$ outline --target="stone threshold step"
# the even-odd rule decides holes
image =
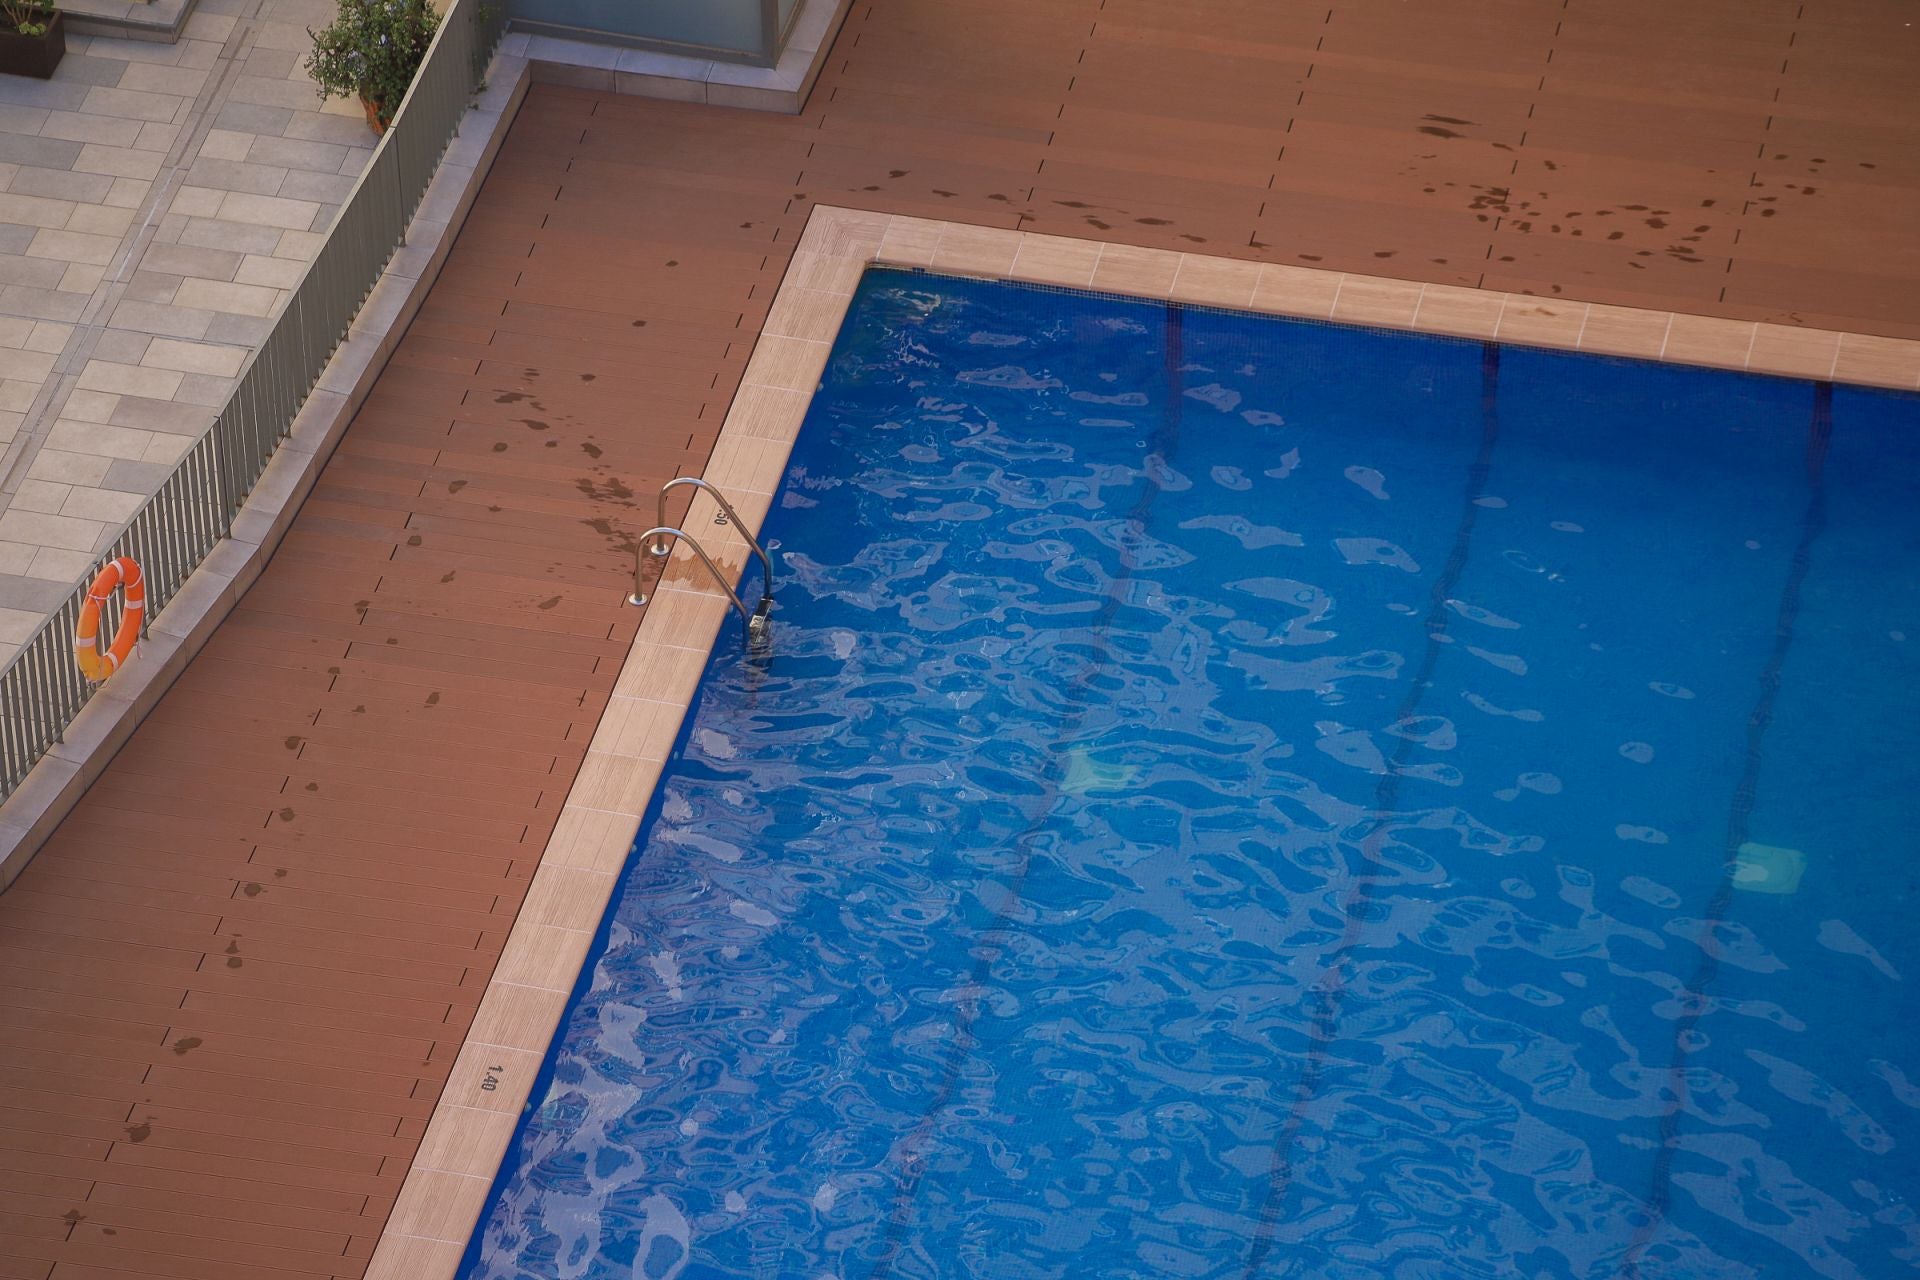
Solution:
[[[175,43],[198,0],[61,0],[68,30],[76,34]]]

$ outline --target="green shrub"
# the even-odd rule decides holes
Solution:
[[[304,66],[327,97],[360,97],[376,105],[382,129],[389,125],[426,53],[441,18],[425,0],[341,0],[336,20],[321,31],[308,30],[315,45]]]
[[[0,18],[20,35],[32,37],[44,36],[47,32],[57,5],[53,0],[0,0]]]

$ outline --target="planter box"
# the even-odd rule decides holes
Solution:
[[[25,76],[44,80],[50,79],[65,53],[63,12],[55,11],[52,15],[45,35],[36,37],[24,36],[13,30],[0,30],[0,73]]]

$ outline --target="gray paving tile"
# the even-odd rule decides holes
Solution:
[[[111,425],[181,435],[197,435],[205,430],[210,420],[204,409],[198,403],[179,403],[131,395],[122,395],[110,415]]]
[[[75,386],[81,389],[116,395],[128,394],[145,396],[170,397],[178,387],[182,375],[177,371],[114,363],[94,358],[86,363]],[[119,456],[140,457],[139,452]],[[66,427],[81,425],[67,421]]]
[[[221,312],[267,317],[273,315],[279,300],[277,291],[270,287],[187,278],[183,281],[175,300],[180,304]]]
[[[119,247],[122,227],[114,226],[108,231],[42,229],[27,253],[31,256],[39,256],[72,264],[85,264],[105,269]],[[90,293],[100,279],[97,273],[95,279],[83,287]],[[70,284],[60,287],[75,288]]]
[[[44,137],[128,147],[133,146],[140,135],[143,126],[141,122],[74,112],[55,111],[46,113],[47,119],[37,133]]]
[[[204,338],[214,313],[210,311],[127,299],[123,298],[114,309],[111,322],[115,325],[160,335],[198,340]],[[5,307],[10,289],[0,291],[0,307]]]
[[[358,180],[358,172],[350,174],[318,173],[300,170],[290,171],[276,194],[286,198],[333,204],[343,203]]]
[[[91,354],[92,358],[126,364],[138,365],[149,344],[154,340],[152,335],[135,331],[111,329],[98,334]]]
[[[11,507],[26,510],[53,513],[59,513],[67,497],[73,492],[73,486],[54,482],[29,478],[21,483],[12,496]],[[4,544],[10,546],[15,546],[20,544]]]
[[[229,191],[220,196],[218,215],[223,220],[295,230],[311,230],[320,207],[312,202]]]
[[[334,0],[277,0],[274,6],[274,17],[281,22],[290,22],[306,25],[313,25],[329,21],[336,11]]]
[[[110,394],[76,389],[69,392],[64,402],[57,411],[58,417],[86,421],[104,421],[118,400]]]
[[[182,213],[191,216],[217,216],[220,204],[226,193],[213,188],[184,184],[175,191],[169,204],[169,211]],[[23,217],[23,221],[32,221]]]
[[[170,44],[159,41],[142,40],[95,35],[87,37],[85,52],[89,56],[112,58],[124,61],[156,63],[163,65],[176,65],[182,45],[178,43]]]
[[[281,15],[276,12],[270,16],[277,20],[263,22],[255,29],[255,47],[276,49],[296,52],[304,56],[311,46],[311,40],[304,26],[289,19],[279,20]]]
[[[203,406],[201,420],[191,434],[197,437],[206,430],[211,420],[211,411],[224,405],[230,397],[235,379],[213,375],[189,373],[185,375],[175,393],[176,400],[182,407]]]
[[[244,70],[247,75],[271,78],[286,79],[302,59],[299,51],[264,48],[256,46],[245,61]]]
[[[0,608],[15,609],[49,615],[73,593],[73,584],[11,574],[0,574]]]
[[[274,321],[270,318],[223,313],[216,313],[205,334],[205,340],[230,344],[244,345],[250,348],[258,348],[272,330]]]
[[[245,160],[256,135],[232,130],[209,129],[201,140],[198,157],[226,160]]]
[[[91,235],[112,237],[116,244],[131,228],[135,210],[125,207],[114,207],[108,203],[77,203],[65,230]]]
[[[204,217],[191,217],[177,239],[183,245],[233,250],[244,253],[272,254],[279,243],[280,233],[277,228]]]
[[[251,143],[246,159],[255,164],[277,165],[289,169],[301,169],[328,174],[337,174],[349,154],[349,148],[342,144],[282,137],[258,136]]]
[[[326,236],[307,231],[288,231],[283,232],[274,256],[291,259],[310,260],[324,247]]]
[[[170,123],[185,99],[174,95],[158,94],[100,86],[89,86],[80,109],[87,112],[137,120]]]
[[[73,166],[84,171],[147,180],[156,179],[164,162],[164,156],[154,152],[117,148],[91,143],[84,146],[80,156]]]
[[[42,107],[54,110],[78,111],[93,87],[88,84],[63,81],[38,81],[16,76],[0,77],[0,103]]]
[[[146,495],[153,493],[174,469],[172,464],[149,463],[118,459],[112,462],[98,487]]]
[[[233,78],[229,91],[230,101],[276,107],[299,111],[316,111],[320,100],[316,87],[309,81],[298,81],[241,75]]]
[[[8,222],[40,228],[64,228],[77,208],[72,202],[23,195],[5,194],[0,196],[0,218]],[[9,173],[17,171],[17,166],[0,166]]]
[[[291,119],[279,129],[259,129],[254,132],[275,134],[291,138],[330,142],[370,149],[378,141],[363,118],[313,112],[290,113]]]
[[[0,254],[23,254],[41,228],[9,223],[0,223]]]
[[[188,36],[201,43],[222,43],[231,35],[237,20],[232,16],[214,13],[203,8],[189,17],[185,29]]]
[[[191,275],[209,279],[232,280],[239,267],[244,255],[235,251],[178,244],[151,244],[140,261],[140,270],[168,273],[177,276]]]
[[[151,181],[134,178],[114,177],[105,203],[108,207],[131,210],[139,207],[145,202],[152,185]]]
[[[141,363],[149,367],[225,377],[233,377],[247,359],[247,349],[236,346],[206,342],[190,342],[156,337],[142,356]]]
[[[191,99],[198,96],[206,86],[208,72],[204,69],[143,63],[128,67],[124,76],[119,82],[119,86],[125,89],[179,96]]]
[[[102,522],[48,514],[11,509],[0,514],[0,540],[37,544],[69,550],[90,549],[102,530]]]
[[[69,170],[78,158],[84,144],[80,142],[0,133],[0,162],[58,170]],[[0,88],[4,87],[4,78],[0,78]]]
[[[155,303],[171,303],[184,276],[164,272],[142,269],[136,271],[127,281],[123,295],[126,299]]]
[[[0,284],[29,286],[38,289],[53,289],[64,275],[69,264],[58,260],[10,255],[0,256]]]
[[[298,286],[307,271],[307,264],[303,261],[285,258],[249,255],[243,262],[235,278],[240,283],[264,285],[282,289],[292,289]]]
[[[107,261],[113,260],[113,249],[117,249],[122,238],[132,227],[132,209],[117,209],[103,203],[77,203],[73,208],[73,217],[67,220],[67,229],[88,236],[107,236],[113,240],[113,248],[108,251]],[[72,261],[97,261],[88,257],[74,257]]]
[[[222,48],[222,43],[210,40],[183,39],[175,46],[178,50],[178,60],[174,65],[202,68],[212,68],[217,61]]]
[[[0,378],[18,381],[29,381],[36,384],[44,380],[52,370],[56,357],[51,353],[6,348],[0,350]],[[14,319],[12,325],[29,324],[33,322]]]
[[[139,136],[135,145],[141,150],[152,152],[169,152],[181,133],[182,124],[178,122],[166,124],[148,122],[141,125]],[[183,114],[180,119],[185,120]]]
[[[37,549],[29,566],[25,571],[27,575],[66,584],[71,592],[85,579],[89,577],[95,561],[92,551],[73,551],[44,546]],[[89,506],[100,507],[116,504],[127,507],[133,499],[101,494],[91,502]]]
[[[68,419],[57,420],[48,432],[42,454],[52,451],[58,451],[72,457],[89,455],[102,460],[121,458],[132,460],[147,460],[146,451],[156,437],[151,433]],[[104,474],[107,461],[101,461],[98,474]],[[69,545],[65,541],[54,545]]]
[[[63,292],[17,284],[8,284],[0,288],[0,313],[70,323],[78,321],[88,301],[88,295]]]
[[[98,521],[111,528],[129,520],[139,507],[139,499],[132,495],[77,488],[69,492],[59,514]],[[47,553],[43,548],[31,571],[37,573],[44,572]],[[76,577],[88,567],[83,564],[72,567],[71,574]]]
[[[269,196],[277,194],[289,171],[282,167],[218,159],[203,155],[195,160],[187,175],[187,181],[194,185],[224,190]]]
[[[216,116],[214,122],[215,127],[230,130],[279,136],[286,132],[296,113],[289,109],[248,103],[229,101]]]
[[[47,108],[4,104],[0,104],[0,130],[29,135],[38,135],[45,126],[51,113]]]
[[[28,476],[70,484],[96,485],[107,472],[110,459],[103,455],[83,454],[62,451],[51,447],[42,447],[29,465]]]
[[[60,79],[66,82],[111,87],[118,85],[130,65],[125,61],[82,54],[62,59],[59,71]]]
[[[90,204],[104,203],[114,180],[109,176],[27,166],[22,166],[8,186],[8,192],[42,196]]]

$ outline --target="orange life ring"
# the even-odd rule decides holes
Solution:
[[[142,571],[132,557],[119,557],[107,563],[93,580],[78,619],[75,638],[75,657],[82,674],[90,681],[103,681],[123,665],[139,638],[144,613],[146,592]],[[119,624],[111,645],[103,655],[99,646],[99,631],[102,606],[116,588],[124,588],[124,602]]]

